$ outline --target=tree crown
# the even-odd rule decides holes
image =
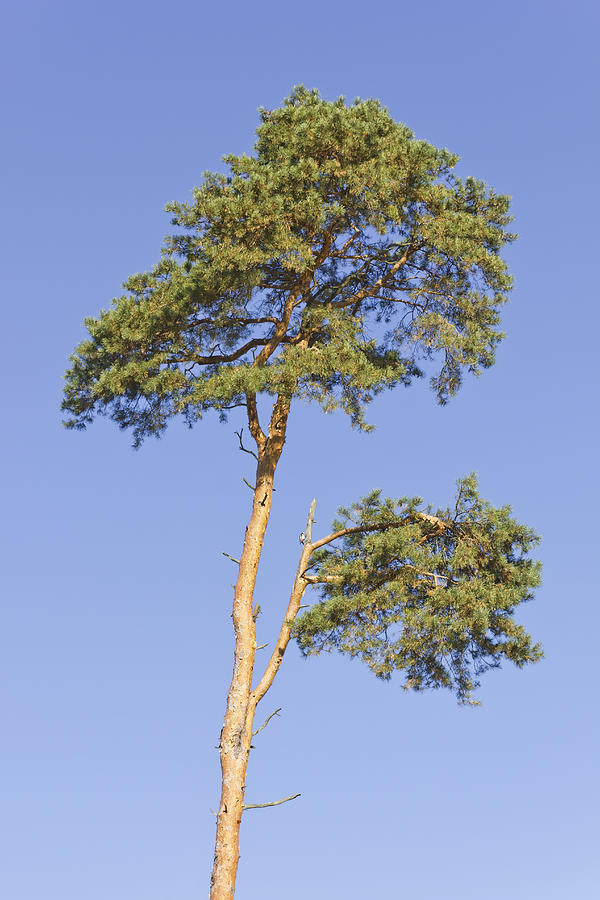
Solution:
[[[341,511],[332,533],[314,553],[307,578],[321,589],[321,600],[295,621],[294,633],[303,652],[308,655],[335,649],[363,660],[376,675],[387,680],[394,671],[404,671],[406,688],[446,687],[455,692],[461,702],[472,702],[471,693],[478,685],[478,675],[508,659],[520,667],[543,656],[541,649],[512,617],[517,605],[532,598],[532,590],[540,584],[540,564],[526,557],[539,540],[532,530],[516,522],[509,506],[494,508],[479,496],[475,474],[460,480],[453,509],[436,510],[424,506],[421,498],[383,499],[378,490]]]
[[[168,205],[177,232],[166,239],[160,262],[150,272],[134,275],[125,282],[126,293],[98,317],[85,320],[90,336],[77,347],[67,373],[64,403],[68,427],[84,428],[97,413],[110,415],[122,428],[132,427],[137,442],[164,429],[171,417],[181,412],[190,425],[211,407],[221,413],[261,393],[318,401],[326,411],[342,408],[356,425],[365,428],[364,407],[377,392],[420,376],[422,360],[434,357],[440,362],[431,384],[442,404],[458,390],[463,373],[491,366],[499,339],[499,310],[512,283],[499,251],[514,236],[507,232],[509,200],[472,178],[461,180],[452,173],[458,157],[416,138],[375,100],[326,102],[317,92],[298,86],[277,110],[261,110],[254,155],[225,156],[229,174],[206,173],[191,202]]]

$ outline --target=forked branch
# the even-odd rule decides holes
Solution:
[[[256,706],[269,689],[273,681],[281,663],[291,635],[291,628],[298,611],[304,593],[308,583],[303,577],[312,550],[311,539],[317,500],[315,498],[311,504],[306,524],[305,539],[287,609],[285,613],[278,638],[261,680],[252,692],[250,700],[250,709],[252,716]]]
[[[258,461],[258,456],[254,451],[247,448],[243,445],[243,441],[242,437],[243,433],[243,428],[239,431],[235,431],[236,436],[238,436],[239,442],[239,447],[242,451],[251,455]]]

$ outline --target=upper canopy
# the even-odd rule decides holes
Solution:
[[[109,414],[123,427],[132,427],[137,441],[164,428],[172,415],[182,412],[190,423],[211,407],[220,411],[258,393],[293,395],[318,400],[326,410],[342,407],[361,428],[365,405],[376,392],[419,375],[422,358],[437,357],[440,367],[431,382],[441,403],[458,390],[464,370],[475,372],[492,364],[499,334],[499,308],[512,284],[499,251],[514,236],[506,232],[509,201],[472,178],[462,181],[451,174],[458,157],[418,140],[407,127],[394,121],[378,101],[326,102],[315,92],[298,86],[279,110],[262,110],[253,156],[226,156],[229,174],[206,173],[191,202],[168,205],[178,232],[167,238],[160,262],[151,272],[135,275],[125,282],[126,293],[96,319],[85,320],[90,336],[77,347],[66,377],[64,408],[70,415],[67,426],[82,428],[98,413]]]

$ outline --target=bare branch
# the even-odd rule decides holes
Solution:
[[[222,550],[222,555],[223,555],[235,563],[239,565],[240,564],[240,560],[223,551]]]
[[[278,638],[261,680],[252,692],[249,705],[252,714],[257,705],[269,689],[280,666],[291,635],[291,628],[298,611],[300,604],[308,583],[303,577],[307,567],[309,556],[312,551],[311,539],[317,500],[313,499],[308,514],[305,532],[305,544],[303,545],[298,566],[287,609],[284,615]]]
[[[254,318],[238,319],[236,318],[231,321],[234,326],[241,325],[262,324],[266,324],[268,323],[277,325],[279,321],[276,317],[272,316],[265,316],[267,317]]]
[[[277,324],[279,320],[275,317],[271,316],[256,318],[245,318],[234,316],[222,321],[222,327],[229,325],[233,327],[243,326],[255,324]],[[202,319],[197,319],[189,322],[189,328],[195,328],[205,325],[214,325],[215,320],[212,318],[206,318]]]
[[[371,287],[362,289],[352,296],[339,301],[334,301],[331,306],[338,307],[344,307],[350,305],[358,307],[363,300],[377,295],[380,288],[386,287],[397,272],[407,261],[412,254],[422,248],[423,242],[415,246],[409,246],[404,253],[401,258],[396,261],[385,274],[380,277]]]
[[[211,365],[232,362],[236,360],[255,347],[264,347],[270,343],[270,338],[261,339],[259,338],[253,338],[237,349],[229,354],[213,354],[206,356],[197,356],[193,355],[185,356],[182,355],[166,358],[165,363],[173,363],[192,362],[199,365]]]
[[[279,715],[281,708],[277,708],[274,712],[269,715],[265,721],[262,726],[261,726],[256,730],[252,732],[252,737],[255,736],[267,726],[269,722],[274,716]]]
[[[345,243],[340,250],[332,252],[331,255],[332,258],[343,258],[346,250],[350,245],[361,233],[358,227],[354,224],[352,224],[351,227],[353,229],[354,233]]]
[[[263,649],[268,646],[268,643],[264,643],[260,645],[256,645],[255,650],[259,651],[257,650]]]
[[[250,488],[253,493],[256,491],[256,487],[250,484],[246,478],[245,477],[242,479],[245,484]]]
[[[238,436],[240,446],[240,450],[247,453],[251,455],[258,461],[258,457],[255,452],[244,447],[242,438],[243,432],[243,428],[238,431],[233,432]]]
[[[275,806],[279,805],[292,800],[300,796],[301,796],[300,792],[277,801],[273,801],[265,803],[259,804],[243,804],[243,811],[250,809],[257,808],[263,808]]]
[[[392,526],[395,523],[384,523],[376,525],[362,525],[341,529],[315,542],[310,545],[310,554],[322,546],[349,534],[375,531],[380,530],[384,530]]]

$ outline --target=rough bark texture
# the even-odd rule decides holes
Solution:
[[[239,855],[239,832],[244,803],[245,782],[256,702],[251,702],[253,672],[256,648],[253,608],[253,594],[264,537],[270,513],[275,469],[283,447],[290,401],[280,397],[275,404],[267,437],[261,432],[253,398],[248,399],[249,426],[258,450],[257,474],[251,516],[246,531],[234,596],[233,617],[235,636],[234,669],[227,699],[226,711],[220,742],[220,755],[222,775],[221,800],[217,815],[217,830],[210,896],[211,900],[233,900]]]

